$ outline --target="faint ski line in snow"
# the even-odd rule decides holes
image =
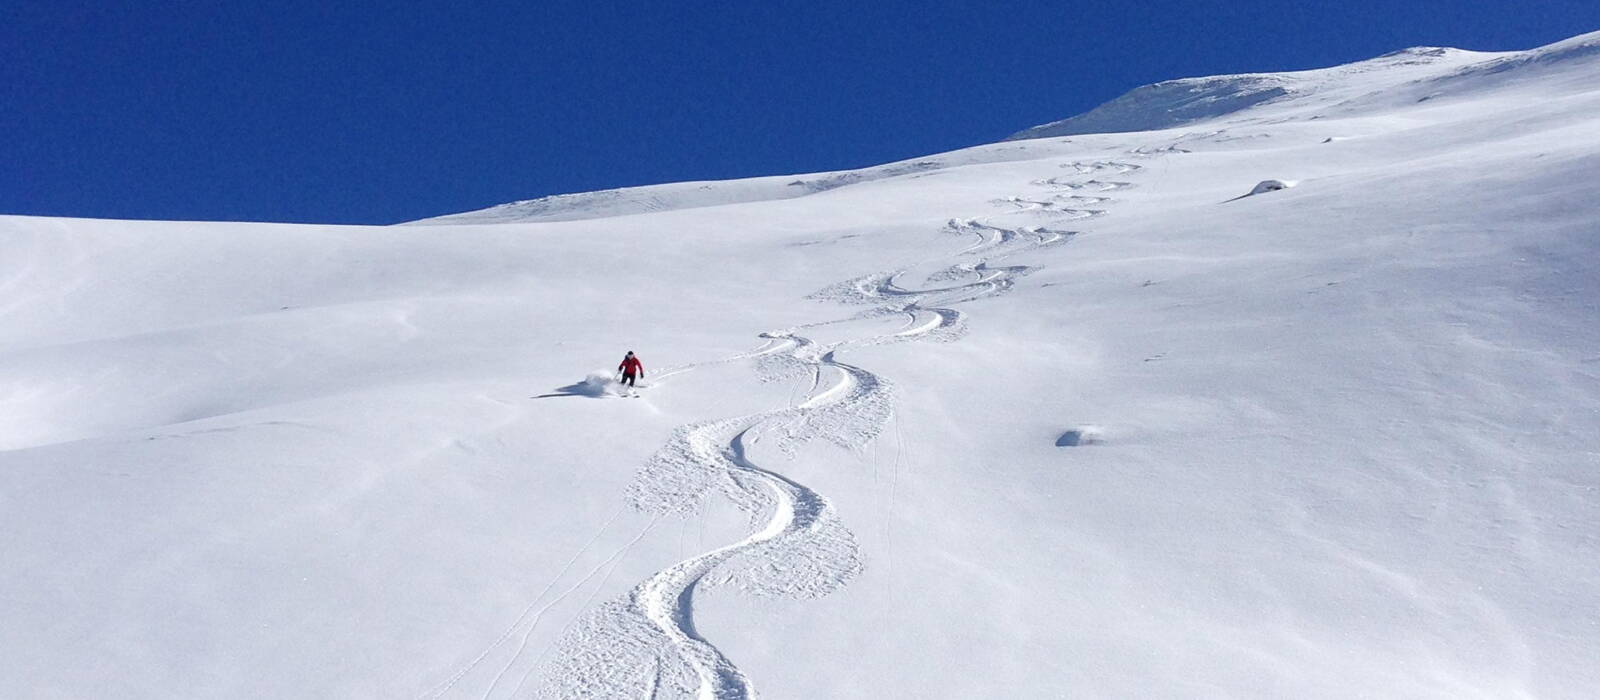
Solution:
[[[610,567],[600,582],[579,607],[580,611],[587,608],[620,564],[622,555],[629,551],[656,526],[660,518],[658,516],[653,518],[640,533],[631,540],[620,550],[583,580],[563,594],[563,598],[581,586],[601,568],[605,568],[608,563]],[[547,647],[546,651],[532,664],[527,672],[523,674],[512,693],[513,697],[518,696],[527,679],[539,666],[539,662],[551,647]],[[515,660],[515,655],[511,661],[496,677],[489,691],[492,693],[494,686],[498,684],[501,676],[508,671]],[[524,650],[528,638],[524,637]],[[518,649],[518,657],[522,653],[523,649]],[[571,627],[571,621],[564,630]]]
[[[887,524],[885,542],[885,579],[892,588],[893,544],[894,510],[905,444],[901,427],[901,422],[898,417],[894,421],[894,427],[896,438],[896,453],[892,465],[892,473],[888,506],[885,516]]]
[[[874,441],[872,448],[872,468],[871,472],[872,482],[873,509],[879,518],[878,529],[882,530],[887,521],[884,519],[883,490],[880,481],[880,461],[881,445],[880,441]]]
[[[660,659],[658,658],[655,663],[654,672],[652,676],[652,682],[648,697],[650,700],[654,700],[658,697],[660,690],[662,668]]]
[[[628,551],[653,528],[658,520],[652,519],[650,523],[634,538],[594,569],[576,584],[545,605],[534,618],[532,623],[522,637],[518,648],[506,665],[495,677],[484,697],[486,700],[498,684],[502,677],[515,663],[525,650],[532,633],[545,612],[583,585],[597,573],[610,564],[613,571],[624,554]],[[596,590],[604,585],[605,580],[609,579],[609,570]],[[588,607],[586,602],[583,607]]]
[[[423,697],[439,698],[469,673],[490,654],[514,634],[516,630],[541,599],[559,582],[578,560],[620,516],[624,507],[619,505],[595,533],[584,544],[540,592],[535,598],[531,600],[511,626],[474,659],[447,680],[442,685],[425,693]]]
[[[773,345],[783,345],[784,338],[769,337],[764,339],[763,344],[756,349],[715,360],[705,362],[671,366],[656,371],[652,381],[658,381],[702,367],[721,364],[725,364],[758,357],[776,352],[781,348]]]

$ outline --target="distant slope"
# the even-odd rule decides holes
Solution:
[[[420,224],[503,223],[537,221],[567,221],[798,197],[851,184],[931,171],[949,165],[945,159],[924,159],[851,170],[800,176],[777,176],[721,181],[684,182],[555,195],[509,203],[484,209],[430,218],[410,223]]]
[[[1302,102],[1308,97],[1342,95],[1352,90],[1363,93],[1381,90],[1496,55],[1438,47],[1419,47],[1398,51],[1361,62],[1329,68],[1290,72],[1244,74],[1176,79],[1139,87],[1084,114],[1026,129],[1009,137],[1008,141],[1096,133],[1129,132],[1179,127],[1235,114],[1260,105],[1284,102]]]
[[[1015,161],[1036,157],[1024,147],[1013,146],[1000,148],[978,147],[858,169],[796,175],[772,176],[730,180],[671,183],[548,196],[504,204],[477,210],[419,220],[400,225],[488,224],[574,221],[746,203],[792,199],[834,190],[848,186],[897,178],[919,178],[961,166]]]
[[[1010,160],[1020,157],[1015,151],[968,150],[858,169],[799,175],[761,177],[735,180],[684,182],[555,195],[505,204],[478,210],[420,220],[405,225],[473,224],[570,221],[704,207],[795,198],[856,184],[900,177],[913,177],[956,166]]]
[[[1259,106],[1275,105],[1290,110],[1309,107],[1346,106],[1394,92],[1467,78],[1547,68],[1594,56],[1600,49],[1600,32],[1592,32],[1536,49],[1501,53],[1486,53],[1436,47],[1418,47],[1394,52],[1361,62],[1329,68],[1290,72],[1244,74],[1176,79],[1139,87],[1083,114],[1026,129],[1006,138],[1010,141],[1098,133],[1131,132],[1179,127],[1236,115]]]

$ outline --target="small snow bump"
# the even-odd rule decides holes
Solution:
[[[1297,185],[1299,181],[1269,179],[1257,183],[1250,191],[1246,193],[1225,201],[1224,203],[1235,201],[1257,195],[1291,188]]]
[[[1102,429],[1095,426],[1080,426],[1063,432],[1054,443],[1058,447],[1072,447],[1099,444],[1104,441]]]
[[[1296,183],[1292,181],[1269,179],[1260,182],[1253,187],[1249,194],[1254,195],[1286,189],[1293,187]]]

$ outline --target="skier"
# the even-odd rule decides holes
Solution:
[[[643,376],[642,364],[632,351],[628,351],[618,368],[621,375],[620,383],[625,384],[631,387],[636,387],[636,376]],[[638,394],[635,389],[634,394]]]

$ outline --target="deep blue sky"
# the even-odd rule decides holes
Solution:
[[[679,180],[713,179],[858,167],[991,141],[1030,125],[1069,116],[1144,83],[1183,76],[1309,68],[1347,62],[1414,45],[1448,45],[1481,50],[1524,49],[1600,28],[1600,0],[1524,0],[1513,4],[1430,0],[1345,0],[1338,2],[1121,0],[1117,2],[536,2],[340,2],[336,0],[215,1],[0,0],[0,213],[132,218],[391,223],[548,194]]]

